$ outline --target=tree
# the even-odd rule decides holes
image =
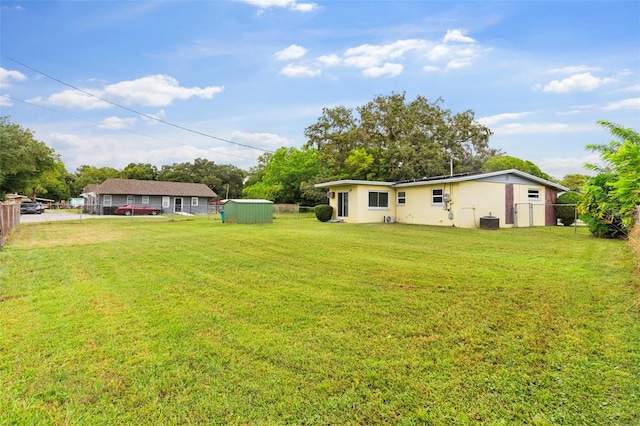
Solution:
[[[568,188],[572,191],[581,192],[583,187],[589,180],[590,176],[581,174],[567,174],[560,182],[560,184]]]
[[[539,167],[532,162],[527,160],[523,160],[518,158],[506,155],[499,155],[501,156],[496,156],[489,159],[483,164],[480,170],[485,173],[504,170],[516,169],[521,171],[546,180],[551,180],[551,177],[547,174],[541,171]]]
[[[239,197],[243,188],[243,182],[246,175],[246,172],[232,165],[218,165],[208,159],[196,158],[194,162],[176,163],[172,165],[163,165],[158,174],[158,180],[164,181],[183,182],[202,183],[208,186],[221,197],[226,198],[228,193],[229,198]]]
[[[36,183],[43,173],[54,168],[56,158],[53,150],[42,142],[36,140],[32,132],[15,123],[10,122],[8,117],[0,117],[0,196],[10,192],[21,192],[33,196]]]
[[[53,168],[44,172],[37,181],[36,186],[36,192],[41,196],[58,201],[65,200],[70,198],[71,192],[70,187],[71,177],[64,164],[59,158],[56,158]]]
[[[87,185],[92,184],[102,184],[106,179],[113,178],[122,178],[121,171],[111,167],[98,167],[86,165],[82,165],[75,171],[75,178],[71,187],[71,195],[75,197],[79,196]]]
[[[277,203],[296,203],[301,202],[305,204],[311,201],[306,199],[302,196],[301,185],[317,175],[321,169],[317,149],[302,149],[282,147],[272,154],[266,154],[260,157],[260,164],[252,171],[255,176],[250,176],[249,180],[243,191],[243,196],[249,198],[261,198],[268,199]]]
[[[122,177],[127,179],[148,180],[156,180],[158,176],[158,170],[156,166],[148,163],[130,163],[122,170]]]
[[[431,102],[421,96],[412,101],[407,101],[405,93],[393,93],[387,96],[379,96],[354,111],[341,106],[333,109],[325,108],[318,122],[304,129],[307,140],[306,148],[317,148],[322,166],[334,171],[336,178],[353,178],[353,174],[367,179],[387,181],[445,174],[449,172],[450,161],[453,161],[455,172],[476,171],[490,157],[497,155],[499,151],[489,148],[488,142],[491,131],[475,121],[473,112],[469,110],[455,114],[441,107],[442,99]]]
[[[636,209],[640,202],[640,134],[636,131],[605,121],[597,122],[608,130],[619,140],[613,140],[606,144],[591,144],[586,146],[587,151],[598,152],[605,166],[587,164],[586,167],[600,174],[590,179],[585,187],[584,196],[578,208],[594,235],[604,237],[625,237],[634,222]]]

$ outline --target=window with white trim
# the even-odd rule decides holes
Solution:
[[[170,197],[168,196],[163,196],[162,199],[162,207],[165,208],[169,208],[170,206]]]
[[[111,206],[112,204],[112,195],[104,195],[103,200],[104,207],[105,206]]]
[[[149,196],[142,196],[142,204],[149,204]]]
[[[443,189],[432,189],[432,197],[431,204],[434,205],[442,205],[443,203]]]
[[[127,204],[133,204],[134,202],[134,196],[132,195],[128,195],[127,198]]]
[[[387,192],[369,191],[369,197],[368,208],[389,208],[389,193]]]
[[[404,191],[400,191],[398,192],[397,193],[397,205],[405,205],[406,203],[406,194]]]
[[[191,197],[191,206],[198,206],[198,197]]]
[[[537,201],[540,200],[540,190],[538,189],[528,189],[528,200],[533,200]]]

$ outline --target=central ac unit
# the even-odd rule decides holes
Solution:
[[[384,216],[384,223],[394,223],[395,219],[394,220],[394,216]]]

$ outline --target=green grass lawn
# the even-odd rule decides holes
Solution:
[[[625,242],[593,239],[586,230],[561,227],[488,231],[385,224],[357,225],[321,223],[313,219],[286,220],[278,217],[272,225],[233,225],[205,219],[92,220],[22,225],[0,253],[0,424],[456,424],[621,425],[640,424],[640,308],[633,253]]]

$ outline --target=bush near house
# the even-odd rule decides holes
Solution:
[[[569,226],[573,224],[576,218],[576,214],[577,204],[581,202],[582,195],[574,191],[570,191],[562,194],[557,198],[556,204],[565,204],[563,205],[556,205],[556,216],[561,222],[565,226]]]
[[[333,207],[329,205],[323,204],[319,205],[317,205],[314,210],[317,218],[319,220],[322,222],[326,222],[330,220],[332,218],[333,214]]]

